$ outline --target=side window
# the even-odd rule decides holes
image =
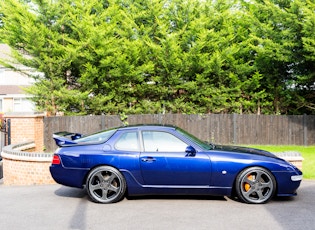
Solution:
[[[142,134],[143,135],[144,149],[145,152],[185,152],[187,145],[186,143],[179,139],[175,136],[169,133],[157,131],[143,131]]]
[[[137,132],[127,132],[123,134],[122,134],[119,138],[115,145],[115,147],[117,150],[134,151],[140,151],[138,140],[138,136]]]

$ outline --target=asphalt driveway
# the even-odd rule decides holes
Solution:
[[[59,185],[27,186],[10,186],[0,185],[0,229],[7,229],[11,230],[20,229],[54,229],[58,230],[65,229],[113,229],[117,230],[122,229],[191,229],[242,229],[246,230],[253,229],[257,230],[264,229],[306,230],[315,228],[315,181],[304,180],[299,190],[298,197],[277,199],[263,205],[250,205],[237,202],[225,197],[143,197],[135,199],[125,199],[117,204],[104,205],[91,202],[84,190],[66,187]]]

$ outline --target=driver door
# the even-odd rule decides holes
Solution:
[[[142,177],[143,177],[145,185],[152,186],[159,186],[163,185],[170,186],[206,186],[210,184],[211,170],[211,166],[209,157],[206,154],[199,152],[195,154],[187,154],[185,151],[188,145],[188,144],[183,141],[171,133],[159,131],[142,131],[142,138],[145,151],[140,154],[140,161]]]

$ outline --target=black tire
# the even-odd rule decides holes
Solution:
[[[274,195],[276,190],[276,182],[274,177],[271,172],[263,168],[259,167],[252,167],[246,169],[239,173],[236,179],[235,186],[236,192],[239,199],[243,202],[253,204],[260,204],[268,202]]]
[[[101,166],[94,169],[89,173],[86,184],[88,194],[93,201],[95,202],[107,204],[110,203],[114,203],[120,201],[123,197],[125,193],[126,189],[126,182],[122,174],[116,169],[112,167],[108,166]]]

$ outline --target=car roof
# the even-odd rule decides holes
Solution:
[[[150,129],[157,130],[173,130],[177,129],[177,127],[173,125],[163,124],[138,124],[136,125],[131,125],[119,127],[118,126],[117,130],[129,130],[133,129],[146,130]]]

